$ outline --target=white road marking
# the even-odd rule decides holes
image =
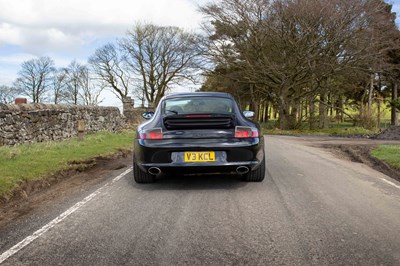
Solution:
[[[380,179],[387,183],[399,189],[400,189],[400,186],[399,186],[394,183],[383,178]]]
[[[85,198],[81,201],[77,203],[66,211],[38,230],[31,235],[27,237],[23,240],[15,245],[5,252],[0,256],[0,264],[31,243],[36,239],[42,235],[62,221],[80,208],[99,194],[100,194],[105,187],[112,185],[118,181],[132,170],[132,167],[131,167],[100,188]]]

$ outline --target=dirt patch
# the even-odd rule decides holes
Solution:
[[[389,140],[387,139],[394,140],[400,140],[400,127],[398,126],[392,126],[386,129],[375,137],[377,139],[382,139]]]
[[[376,170],[381,172],[394,179],[400,181],[400,169],[393,168],[386,163],[377,159],[371,155],[371,150],[380,145],[400,145],[400,142],[397,138],[397,134],[400,134],[400,127],[394,127],[391,131],[384,132],[372,138],[370,137],[343,137],[321,136],[299,136],[299,141],[306,145],[309,145],[315,147],[327,149],[333,153],[338,157],[343,159],[365,164]]]
[[[29,213],[43,204],[50,203],[56,200],[61,200],[76,191],[91,187],[104,181],[109,176],[112,171],[120,169],[130,165],[132,161],[131,151],[122,150],[110,156],[106,157],[99,157],[85,161],[77,161],[71,162],[72,170],[63,171],[41,180],[32,181],[21,184],[17,190],[9,198],[0,198],[0,228],[15,219]]]
[[[363,163],[378,171],[383,173],[399,181],[400,181],[400,170],[393,168],[386,163],[376,158],[371,155],[371,150],[377,146],[376,144],[366,145],[367,144],[361,145],[351,145],[348,144],[344,145],[323,145],[323,147],[330,150],[338,156],[352,161],[354,162]]]

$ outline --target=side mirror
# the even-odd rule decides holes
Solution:
[[[248,110],[244,111],[243,110],[243,114],[246,118],[250,119],[254,117],[255,116],[255,112],[251,111],[246,111]]]
[[[146,112],[142,113],[142,117],[147,120],[151,119],[153,117],[154,113],[155,112],[149,111],[151,112]]]

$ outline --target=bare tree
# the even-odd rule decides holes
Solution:
[[[18,91],[14,87],[3,85],[1,85],[0,88],[0,103],[7,104],[13,103],[15,99],[15,98],[18,94]]]
[[[140,24],[138,23],[128,32],[126,37],[121,40],[119,44],[125,53],[125,58],[132,71],[135,76],[139,91],[138,95],[142,94],[148,103],[155,106],[164,95],[168,89],[175,85],[182,85],[189,81],[195,82],[195,78],[198,73],[198,58],[202,51],[199,48],[199,36],[186,32],[179,28],[175,27],[163,27],[150,24]]]
[[[54,70],[54,62],[51,58],[47,57],[40,57],[37,59],[33,59],[23,62],[21,66],[21,69],[18,73],[18,77],[15,82],[15,87],[19,90],[21,94],[27,96],[31,98],[33,103],[39,103],[43,98],[47,90],[51,83],[51,74]]]
[[[116,45],[111,44],[107,44],[102,47],[96,50],[94,54],[90,57],[88,61],[90,66],[93,70],[95,76],[98,81],[103,85],[100,86],[104,87],[111,88],[112,92],[122,101],[129,94],[132,80],[131,75],[125,62],[115,46]]]
[[[51,90],[53,95],[52,96],[54,104],[58,104],[65,100],[66,96],[66,92],[68,83],[67,69],[65,68],[61,68],[54,71],[53,70],[52,78],[51,82],[52,80],[51,86],[52,90]]]
[[[90,74],[89,68],[87,66],[83,66],[81,69],[80,80],[80,88],[81,86],[80,96],[83,100],[84,105],[97,105],[103,101],[99,98],[102,91],[103,91],[104,87],[100,86],[94,82],[92,81],[94,81]]]
[[[69,103],[75,104],[76,105],[82,103],[82,98],[80,97],[80,93],[82,81],[82,70],[85,66],[81,64],[74,60],[69,65],[66,69],[67,81],[66,97],[66,101]]]

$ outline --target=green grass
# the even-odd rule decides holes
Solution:
[[[282,130],[278,129],[279,125],[277,120],[270,119],[268,122],[260,123],[262,130],[264,134],[281,135],[311,135],[334,136],[359,136],[376,134],[390,126],[390,119],[382,119],[381,121],[380,128],[372,129],[374,130],[364,128],[359,126],[354,126],[353,121],[349,120],[344,120],[346,121],[337,123],[332,121],[329,125],[329,128],[323,129],[319,129],[309,130],[309,122],[302,122],[298,129],[292,130]]]
[[[325,129],[317,129],[313,130],[307,129],[287,130],[273,129],[262,129],[263,134],[278,135],[308,135],[331,136],[358,136],[371,135],[377,133],[376,131],[370,130],[360,127],[333,127]]]
[[[25,181],[40,179],[53,174],[59,171],[79,167],[79,164],[71,164],[68,162],[77,161],[82,161],[99,156],[105,156],[110,155],[122,149],[132,150],[134,134],[133,132],[125,132],[116,134],[107,132],[100,132],[95,134],[86,135],[83,141],[79,141],[76,139],[67,140],[59,142],[50,142],[30,144],[26,144],[14,146],[0,146],[0,197],[7,197],[20,184]]]
[[[371,152],[372,156],[373,156],[380,160],[384,161],[394,168],[400,169],[400,145],[381,145],[377,148],[372,150]]]

